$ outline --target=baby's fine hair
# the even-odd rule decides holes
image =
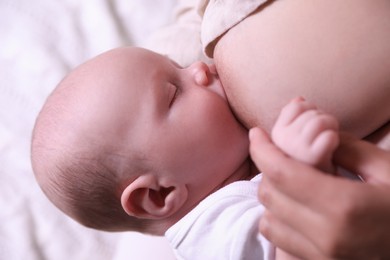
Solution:
[[[71,159],[66,155],[63,162],[54,167],[50,172],[44,173],[47,179],[42,187],[43,191],[52,202],[65,213],[80,223],[91,228],[108,231],[131,231],[146,232],[148,226],[145,220],[137,219],[127,214],[123,209],[120,202],[121,186],[120,181],[115,173],[94,159],[78,158]]]
[[[123,190],[123,176],[118,176],[113,166],[109,167],[104,163],[105,159],[104,149],[100,147],[98,142],[90,146],[86,143],[80,150],[80,143],[70,143],[63,136],[72,131],[72,127],[68,127],[66,119],[74,117],[68,110],[71,103],[62,102],[62,92],[69,93],[68,88],[62,88],[66,91],[55,90],[46,102],[36,121],[32,137],[31,152],[31,158],[33,170],[39,185],[50,201],[66,214],[85,226],[96,229],[108,231],[136,231],[144,233],[152,233],[149,229],[149,220],[137,219],[127,214],[121,206],[121,194]],[[63,81],[58,85],[71,84],[78,84],[73,82],[69,83]],[[136,159],[130,169],[138,164]]]
[[[136,218],[127,214],[122,207],[120,198],[124,188],[117,174],[104,165],[96,158],[92,158],[74,154],[64,151],[59,148],[55,150],[39,145],[36,132],[33,139],[32,152],[33,171],[41,188],[50,201],[66,214],[74,219],[82,225],[95,229],[107,231],[134,231],[153,234],[149,220]],[[48,154],[51,153],[58,154],[54,157]],[[38,165],[43,163],[45,167]],[[46,161],[51,158],[51,162]]]

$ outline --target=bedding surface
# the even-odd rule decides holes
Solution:
[[[64,0],[60,1],[44,0],[0,0],[0,35],[1,39],[0,58],[0,220],[0,259],[58,260],[79,259],[174,259],[165,239],[145,236],[134,233],[106,233],[84,228],[61,213],[49,203],[35,182],[30,165],[29,154],[31,133],[35,119],[45,99],[59,81],[69,70],[87,59],[111,48],[127,45],[144,46],[148,36],[171,21],[172,11],[176,4],[176,0],[155,1],[151,0]]]

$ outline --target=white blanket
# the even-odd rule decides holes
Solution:
[[[34,179],[29,161],[29,146],[34,120],[46,97],[62,77],[72,68],[89,58],[106,50],[123,45],[144,45],[149,35],[170,21],[176,0],[60,0],[0,0],[0,165],[0,259],[19,260],[39,260],[118,259],[174,259],[165,239],[144,236],[133,233],[105,233],[85,228],[68,218],[51,205],[41,192]]]

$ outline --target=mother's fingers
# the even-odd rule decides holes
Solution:
[[[390,152],[383,150],[368,142],[360,140],[347,134],[343,133],[341,136],[341,142],[339,147],[336,151],[334,158],[337,164],[355,174],[359,175],[367,182],[374,184],[390,184]]]
[[[389,152],[384,151],[368,143],[352,138],[342,138],[340,148],[336,154],[336,161],[350,171],[361,174],[369,183],[382,184],[384,188],[378,188],[369,184],[350,180],[326,174],[309,166],[291,159],[275,146],[264,132],[258,129],[252,129],[250,137],[250,150],[252,158],[259,168],[263,171],[264,177],[259,189],[259,197],[269,211],[260,222],[260,228],[267,238],[276,245],[290,252],[306,258],[319,259],[322,253],[330,257],[335,256],[345,256],[349,259],[366,258],[374,253],[379,256],[384,256],[388,254],[388,233],[386,224],[389,214],[388,189],[386,185],[390,185],[390,157]]]
[[[258,166],[261,171],[263,171],[261,166],[266,167],[271,167],[273,166],[267,163],[268,159],[272,161],[279,160],[285,157],[284,153],[275,146],[272,142],[270,138],[262,129],[258,128],[253,128],[249,130],[250,148],[250,154],[254,163]]]
[[[287,228],[291,231],[299,231],[301,238],[299,239],[305,239],[313,242],[320,232],[326,232],[326,230],[321,230],[327,225],[324,225],[324,221],[328,221],[324,217],[315,210],[312,209],[306,205],[296,201],[273,186],[273,183],[264,175],[258,190],[259,199],[266,208],[270,215],[274,217],[274,221],[278,220],[277,225],[283,225],[284,230]],[[268,233],[268,236],[275,236],[279,234],[281,227],[274,227],[271,223],[268,227],[263,224],[262,232]],[[279,243],[287,243],[291,244],[290,237],[279,238]],[[285,245],[277,244],[285,249]],[[310,227],[319,227],[314,230]],[[304,188],[300,193],[305,193]],[[291,249],[287,250],[291,252]]]
[[[348,205],[350,201],[349,190],[355,190],[356,182],[351,181],[338,177],[324,173],[314,168],[294,160],[285,155],[272,143],[264,132],[258,129],[251,129],[251,154],[252,158],[263,172],[263,180],[259,187],[259,198],[267,209],[282,223],[291,229],[301,234],[301,236],[322,248],[328,248],[327,242],[317,234],[328,234],[326,238],[338,232],[340,230],[333,230],[338,226],[328,222],[331,219],[337,219],[339,215],[339,211],[338,204],[342,208],[344,204]]]
[[[293,160],[287,156],[272,143],[266,133],[258,128],[253,128],[250,133],[250,151],[252,159],[261,170],[263,174],[267,176],[275,189],[284,194],[292,200],[314,210],[319,211],[323,209],[322,203],[332,198],[337,200],[337,194],[335,193],[334,180],[336,177],[329,175],[303,163]]]
[[[323,257],[321,253],[313,243],[313,241],[308,239],[295,230],[286,225],[271,213],[267,210],[261,218],[259,224],[259,229],[263,236],[269,240],[272,244],[277,245],[277,247],[288,253],[301,259],[322,259]]]

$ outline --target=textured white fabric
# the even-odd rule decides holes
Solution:
[[[109,49],[124,45],[144,45],[149,35],[170,22],[173,8],[176,4],[176,0],[155,1],[151,0],[63,0],[59,1],[47,0],[0,0],[0,36],[1,40],[0,57],[0,214],[0,259],[19,260],[57,260],[112,259],[116,260],[129,259],[174,259],[173,255],[165,239],[148,237],[132,233],[104,233],[85,228],[74,222],[54,208],[43,195],[34,180],[30,165],[29,154],[31,133],[35,118],[46,97],[64,75],[72,68],[89,58]]]
[[[244,259],[249,260],[274,259],[274,248],[265,238],[258,234],[258,223],[260,218],[264,211],[264,207],[259,202],[257,198],[258,185],[261,179],[261,174],[250,181],[240,181],[232,183],[210,195],[188,214],[168,230],[165,234],[173,248],[177,259],[194,260],[202,260],[206,259],[221,260],[240,260]]]
[[[201,60],[207,63],[212,61],[206,57],[203,52],[200,38],[201,18],[197,12],[198,0],[178,0],[178,4],[175,9],[174,14],[174,20],[167,26],[159,30],[150,37],[147,42],[146,47],[155,51],[163,54],[174,60],[179,64],[184,67],[188,66],[195,61]]]
[[[205,54],[212,59],[215,45],[218,37],[222,35],[235,25],[244,19],[250,14],[267,1],[268,0],[201,0],[199,6],[199,13],[203,18],[201,28],[201,40]]]

